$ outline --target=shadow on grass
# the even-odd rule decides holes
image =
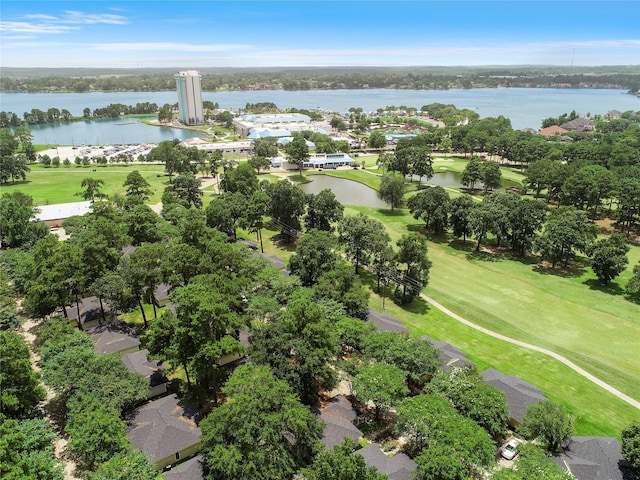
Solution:
[[[378,213],[385,216],[391,216],[400,217],[405,215],[405,213],[401,208],[397,208],[393,210],[381,208],[377,210]]]
[[[554,268],[547,262],[543,262],[533,267],[533,270],[538,273],[546,275],[552,275],[565,278],[576,277],[582,276],[585,271],[586,265],[579,262],[570,262],[566,268],[561,263]]]
[[[589,279],[582,283],[588,286],[591,290],[595,290],[603,292],[608,294],[615,295],[625,295],[625,289],[615,282],[611,282],[606,285],[601,284],[597,279]]]
[[[393,294],[395,287],[394,283],[385,287],[381,284],[380,289],[378,289],[378,284],[377,275],[362,268],[359,271],[359,276],[363,284],[364,285],[369,287],[371,291],[379,295],[385,299],[385,304],[390,305],[395,305],[404,310],[410,313],[424,315],[429,311],[430,307],[426,301],[419,297],[415,298],[412,302],[405,304],[399,304],[394,301]]]
[[[268,239],[279,249],[289,252],[295,252],[297,243],[295,239],[292,240],[291,238],[285,235],[281,234],[275,234]]]

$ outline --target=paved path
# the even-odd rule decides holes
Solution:
[[[550,350],[517,340],[495,332],[473,323],[466,319],[456,314],[426,295],[421,294],[422,298],[435,307],[452,318],[468,326],[484,333],[490,336],[507,342],[524,348],[545,354],[561,362],[582,376],[611,393],[620,399],[639,409],[640,409],[640,402],[619,391],[564,357]]]

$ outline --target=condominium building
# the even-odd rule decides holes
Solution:
[[[189,70],[180,72],[175,76],[176,80],[180,117],[182,122],[187,125],[195,125],[202,124],[204,119],[203,114],[203,108],[201,88],[201,76],[199,72],[194,70]]]

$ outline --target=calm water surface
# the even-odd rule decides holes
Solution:
[[[569,113],[573,110],[582,114],[604,114],[611,110],[640,110],[640,99],[621,90],[591,89],[552,89],[499,88],[495,89],[411,90],[378,89],[356,90],[283,91],[279,90],[228,92],[203,92],[203,99],[219,103],[220,107],[237,110],[245,107],[247,103],[273,102],[280,108],[324,109],[342,113],[353,107],[360,107],[367,111],[374,111],[378,108],[404,105],[418,108],[429,103],[438,102],[476,110],[481,117],[493,117],[502,115],[510,119],[514,130],[529,127],[538,129],[543,118]],[[84,108],[95,109],[113,103],[132,105],[150,101],[161,106],[166,103],[173,104],[177,102],[176,91],[161,92],[142,92],[3,94],[0,100],[0,110],[14,112],[21,117],[23,113],[34,108],[45,110],[51,108],[66,109],[76,116],[81,116]],[[47,142],[38,135],[35,139],[38,143],[71,143],[70,124],[59,124],[55,127],[47,127]],[[113,127],[107,122],[99,124],[101,129],[110,129],[104,134],[95,136],[101,140],[91,143],[121,143],[122,139],[116,140],[118,136],[122,137],[121,128]],[[159,141],[150,137],[159,134],[153,130],[159,128],[140,124],[141,131],[132,132],[136,137],[136,142],[145,143],[144,135],[148,136],[148,142]],[[188,134],[176,134],[176,138],[184,138]],[[75,143],[90,143],[82,140]]]
[[[387,204],[378,198],[376,190],[365,185],[351,180],[325,175],[314,175],[310,177],[314,181],[298,185],[306,194],[318,194],[324,189],[330,189],[335,195],[337,200],[344,205],[349,205],[382,208],[388,208]]]

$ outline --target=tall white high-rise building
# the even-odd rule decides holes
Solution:
[[[180,115],[181,121],[187,125],[197,125],[204,123],[201,87],[201,76],[199,72],[194,70],[189,70],[180,72],[175,76],[176,80]]]

